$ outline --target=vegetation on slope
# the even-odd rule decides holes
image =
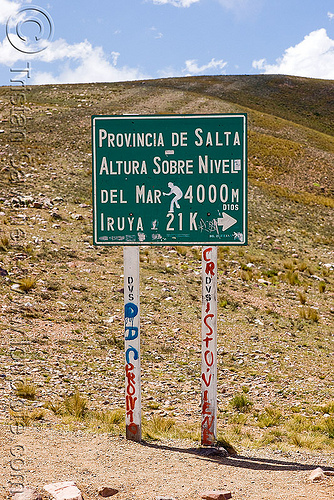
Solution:
[[[18,176],[13,175],[18,144],[10,143],[10,88],[0,88],[2,181],[0,204],[0,272],[3,313],[0,371],[5,377],[11,361],[7,349],[14,341],[27,340],[22,366],[16,369],[23,382],[17,388],[29,411],[22,414],[25,425],[34,420],[40,425],[67,425],[119,432],[124,401],[122,248],[101,249],[92,247],[91,206],[91,159],[90,116],[94,114],[221,113],[247,111],[249,120],[249,246],[244,248],[219,248],[219,381],[219,432],[233,445],[303,446],[322,449],[333,449],[333,317],[334,313],[333,200],[334,145],[332,108],[333,83],[280,76],[186,78],[111,84],[55,85],[30,88],[26,107],[27,125],[26,154]],[[143,412],[147,423],[147,436],[179,435],[181,431],[198,439],[200,392],[200,248],[171,247],[153,248],[141,248]]]

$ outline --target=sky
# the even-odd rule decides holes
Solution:
[[[334,0],[94,0],[28,0],[0,0],[0,85],[9,85],[20,69],[26,69],[27,84],[79,83],[106,82],[204,75],[273,74],[284,74],[325,79],[334,79]]]

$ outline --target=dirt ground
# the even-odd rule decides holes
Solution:
[[[69,480],[74,480],[82,492],[85,500],[92,500],[98,498],[98,490],[105,485],[119,489],[119,493],[115,496],[115,500],[154,499],[161,497],[182,500],[199,499],[204,490],[222,490],[231,491],[233,500],[329,500],[334,498],[334,476],[327,476],[322,482],[312,483],[309,479],[310,472],[318,467],[328,471],[334,471],[334,455],[295,453],[279,451],[242,451],[236,456],[223,457],[203,456],[192,442],[171,440],[153,443],[144,442],[140,444],[125,440],[122,436],[115,437],[108,434],[95,434],[79,431],[74,432],[33,428],[26,428],[21,436],[10,436],[7,429],[1,428],[1,462],[4,469],[2,488],[0,492],[0,499],[8,499],[8,481],[15,468],[20,470],[14,474],[23,474],[25,486],[37,488],[45,499],[49,498],[42,486],[48,483]],[[10,450],[18,457],[19,450],[23,451],[22,462],[14,461]]]

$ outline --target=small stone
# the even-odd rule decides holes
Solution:
[[[0,276],[3,276],[4,277],[8,275],[8,274],[7,270],[4,269],[0,267]]]
[[[51,214],[51,218],[54,220],[62,220],[62,216],[57,212],[52,212]]]
[[[175,500],[174,498],[170,497],[159,496],[158,498],[157,496],[155,500]]]
[[[323,480],[325,477],[324,471],[321,468],[317,468],[311,472],[309,476],[309,480],[310,480],[314,482]]]
[[[110,497],[118,493],[119,490],[118,490],[114,488],[106,487],[104,487],[99,490],[98,494],[103,497]]]
[[[257,283],[268,285],[272,284],[270,282],[261,278],[257,280],[259,282]]]
[[[63,482],[55,483],[51,483],[44,486],[44,489],[49,493],[57,500],[83,500],[80,490],[77,487],[74,481],[65,481]]]
[[[25,487],[24,487],[22,491],[23,492],[16,493],[13,495],[12,500],[42,500],[42,498],[40,494],[38,494],[36,490],[31,488]]]
[[[227,500],[232,498],[232,496],[231,492],[219,490],[215,490],[211,491],[207,491],[202,493],[201,496],[204,500]]]

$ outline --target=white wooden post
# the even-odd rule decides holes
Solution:
[[[125,386],[126,408],[126,438],[130,440],[140,442],[141,440],[141,381],[140,358],[140,311],[139,288],[139,246],[123,247],[124,253],[124,300],[125,310],[124,314],[125,322]]]
[[[202,352],[201,375],[201,444],[209,446],[215,445],[217,438],[217,246],[203,247],[202,252]]]

